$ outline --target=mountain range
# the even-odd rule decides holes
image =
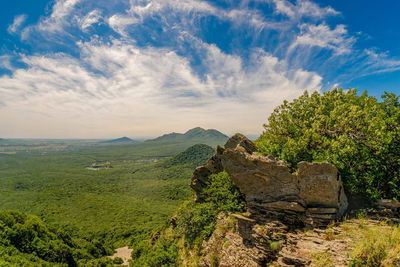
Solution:
[[[200,127],[195,128],[191,129],[184,133],[185,134],[179,133],[175,133],[175,132],[163,135],[154,139],[147,140],[144,142],[171,143],[184,143],[189,142],[194,144],[197,143],[201,143],[213,146],[218,145],[216,144],[223,145],[228,138],[228,136],[214,129],[208,129],[206,130]]]

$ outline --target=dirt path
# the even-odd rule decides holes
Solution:
[[[123,263],[122,265],[128,266],[129,264],[129,262],[128,262],[131,258],[131,254],[133,250],[134,249],[130,249],[126,246],[127,247],[118,248],[115,250],[115,254],[111,256],[108,256],[112,259],[113,259],[117,257],[122,258],[124,262]]]

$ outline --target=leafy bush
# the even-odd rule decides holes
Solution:
[[[117,257],[113,259],[113,263],[116,264],[122,264],[124,262],[122,258],[118,257]]]
[[[202,192],[205,202],[213,203],[219,211],[223,211],[234,212],[243,211],[245,207],[245,201],[243,196],[238,188],[230,178],[227,172],[224,171],[217,174],[210,175],[208,184],[206,188]]]
[[[217,174],[210,175],[208,185],[202,192],[204,201],[203,203],[198,203],[190,201],[181,206],[178,211],[178,215],[176,231],[185,236],[185,240],[191,245],[195,243],[201,243],[201,241],[209,238],[213,232],[215,228],[217,214],[222,211],[233,212],[242,211],[245,207],[244,199],[238,188],[229,177],[226,172],[221,172]]]
[[[205,202],[207,203],[196,203],[192,201],[189,201],[178,210],[178,215],[176,231],[179,234],[183,234],[185,238],[189,245],[193,245],[196,240],[198,244],[201,244],[201,241],[209,238],[214,231],[216,222],[216,218],[218,211],[213,203]]]
[[[153,240],[148,240],[144,235],[136,237],[132,244],[133,249],[132,254],[133,261],[132,266],[136,266],[140,267],[147,266],[153,267],[164,266],[174,266],[177,260],[178,251],[178,247],[174,238],[164,234]]]
[[[379,198],[400,198],[400,108],[399,97],[391,93],[385,93],[382,97],[382,103],[365,92],[359,97],[356,90],[333,89],[322,94],[315,92],[310,95],[306,92],[301,96],[291,102],[286,101],[273,112],[264,126],[265,132],[257,139],[256,144],[261,154],[273,154],[286,162],[288,166],[294,169],[299,161],[327,161],[336,165],[342,176],[345,187],[349,192],[365,195],[372,199]]]
[[[144,235],[136,237],[130,246],[134,248],[132,254],[133,262],[133,266],[173,266],[176,264],[178,257],[179,240],[184,236],[185,245],[192,249],[193,247],[201,245],[202,241],[208,239],[214,231],[218,213],[222,211],[231,212],[243,211],[245,207],[245,203],[243,197],[226,172],[221,173],[210,176],[208,186],[203,190],[204,198],[204,202],[198,203],[193,201],[188,201],[181,205],[177,212],[176,227],[173,229],[165,227],[153,234],[149,241]]]

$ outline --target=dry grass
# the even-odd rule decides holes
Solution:
[[[353,248],[350,254],[352,260],[349,266],[368,266],[372,267],[381,266],[400,266],[400,226],[394,226],[384,222],[378,222],[366,219],[367,218],[360,218],[358,219],[350,220],[343,223],[341,228],[344,230],[344,234],[354,240],[353,244]]]
[[[312,262],[314,266],[323,267],[334,267],[334,262],[333,264],[332,256],[329,252],[325,251],[322,251],[318,252],[310,253],[310,255]]]

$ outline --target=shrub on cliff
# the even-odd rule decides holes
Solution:
[[[275,109],[264,126],[265,130],[255,143],[263,155],[272,154],[287,162],[288,166],[294,169],[299,161],[327,161],[336,165],[340,172],[346,189],[351,193],[363,194],[371,198],[391,198],[400,199],[400,108],[399,97],[392,93],[385,93],[382,97],[383,101],[379,102],[375,97],[369,95],[365,92],[359,97],[357,91],[352,89],[345,91],[341,89],[333,89],[322,94],[315,92],[310,95],[306,92],[301,96],[291,102],[286,101],[280,106]]]
[[[229,212],[236,212],[243,211],[245,207],[244,199],[236,185],[232,181],[226,171],[210,175],[208,183],[202,194],[203,194],[204,203],[198,203],[191,201],[185,203],[179,208],[178,213],[176,232],[185,236],[185,239],[189,245],[200,244],[211,236],[215,228],[217,214],[222,211]]]
[[[133,260],[133,266],[172,266],[178,260],[179,241],[182,237],[185,241],[185,246],[192,249],[201,245],[203,240],[207,240],[214,232],[218,213],[223,211],[228,212],[239,212],[244,210],[245,204],[243,197],[239,190],[229,177],[225,171],[220,173],[211,175],[207,186],[204,190],[203,202],[199,203],[192,200],[186,202],[179,207],[176,217],[175,226],[173,229],[168,228],[169,224],[159,231],[153,233],[149,240],[146,240],[145,235],[139,236],[133,240],[131,245],[133,248],[132,256]]]

